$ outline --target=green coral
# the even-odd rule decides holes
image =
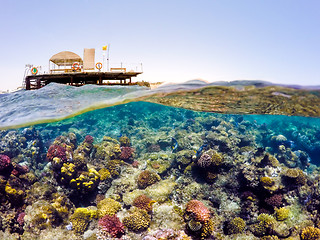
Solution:
[[[254,225],[253,230],[255,234],[255,235],[259,236],[263,236],[268,234],[273,231],[274,227],[276,221],[275,220],[271,215],[262,213],[264,214],[260,214],[257,219],[258,219],[259,223]]]
[[[151,217],[148,214],[146,210],[135,208],[133,212],[128,216],[123,219],[123,223],[126,227],[132,231],[138,232],[147,229],[149,226],[151,221]]]
[[[237,218],[232,219],[227,226],[227,233],[230,234],[235,234],[242,233],[244,230],[246,226],[246,225],[245,221],[241,218],[239,217],[235,217]]]
[[[84,232],[87,228],[90,220],[94,218],[97,218],[97,210],[93,209],[83,208],[77,208],[73,214],[70,218],[70,222],[72,223],[72,227],[75,232],[81,234],[85,233]]]
[[[130,139],[126,136],[122,136],[121,138],[120,136],[119,143],[120,141],[120,146],[123,147],[129,147],[130,145]]]
[[[121,204],[113,199],[109,198],[108,198],[101,200],[97,205],[98,210],[98,214],[99,218],[100,218],[106,215],[112,216],[118,212],[121,208]]]
[[[61,179],[62,181],[66,180],[70,180],[71,179],[75,176],[76,172],[76,166],[72,163],[64,163],[62,167],[61,168],[60,173],[61,171]]]
[[[104,168],[100,169],[98,173],[99,173],[100,177],[100,180],[103,181],[108,179],[111,178],[111,174],[109,170],[107,168]]]

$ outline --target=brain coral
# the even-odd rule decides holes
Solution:
[[[139,188],[144,189],[149,186],[161,180],[160,176],[156,173],[148,170],[145,170],[140,173],[137,180],[138,186]]]
[[[106,215],[112,216],[116,214],[121,208],[121,204],[113,199],[109,198],[108,198],[101,200],[97,205],[98,210],[98,214],[100,218]]]
[[[196,221],[203,222],[201,223],[208,221],[210,218],[210,212],[208,208],[200,201],[196,200],[192,200],[188,202],[186,208],[186,213],[196,220]]]
[[[304,240],[319,240],[320,238],[320,229],[318,228],[313,227],[309,226],[310,227],[304,227],[306,228],[302,229],[301,235],[301,239]]]
[[[128,216],[123,219],[123,224],[129,229],[133,231],[138,232],[144,230],[149,226],[151,219],[146,210],[135,208],[135,210]]]

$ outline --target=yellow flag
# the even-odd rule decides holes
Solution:
[[[102,47],[102,50],[106,51],[107,49],[107,45],[106,45]]]

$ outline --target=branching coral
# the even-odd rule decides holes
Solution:
[[[309,226],[310,227],[304,227],[306,228],[302,229],[301,235],[301,239],[304,240],[319,240],[320,238],[320,229],[318,228],[313,227]]]
[[[120,238],[124,233],[124,225],[120,222],[119,218],[115,215],[112,216],[106,215],[104,217],[100,218],[98,223],[99,229],[104,232],[106,233],[104,234],[108,237]]]
[[[287,208],[283,207],[278,209],[277,207],[275,210],[275,214],[276,218],[278,221],[282,221],[286,220],[289,216],[290,210]]]

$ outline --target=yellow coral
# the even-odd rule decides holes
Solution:
[[[211,236],[211,235],[213,231],[213,223],[212,219],[207,220],[209,221],[205,221],[202,227],[201,232],[201,240],[202,240],[210,236]]]
[[[260,239],[262,240],[279,240],[279,238],[278,237],[274,235],[269,235],[271,236],[265,236]]]
[[[61,168],[61,173],[62,177],[67,178],[65,179],[70,179],[74,176],[75,172],[75,165],[72,163],[64,163],[62,167]]]
[[[151,219],[146,210],[135,208],[134,212],[132,213],[128,216],[123,219],[123,224],[129,229],[137,232],[143,230],[145,230],[149,226]]]
[[[97,204],[98,212],[99,219],[100,218],[104,216],[107,215],[111,216],[117,213],[121,208],[121,204],[113,199],[109,198],[107,198],[102,200]]]
[[[97,211],[93,209],[83,208],[77,208],[71,217],[70,220],[71,221],[73,230],[77,233],[82,234],[86,229],[88,225],[90,220],[97,217]]]
[[[262,177],[260,178],[260,182],[261,182],[263,186],[273,186],[274,184],[274,180],[273,182],[272,178],[268,177]]]
[[[100,180],[103,181],[110,178],[111,176],[111,174],[109,170],[105,168],[103,168],[99,170]]]
[[[279,221],[283,221],[286,220],[289,216],[290,210],[287,208],[283,207],[278,209],[276,207],[275,212],[276,219]]]
[[[241,218],[239,217],[235,217],[237,218],[232,219],[229,223],[227,227],[227,233],[230,234],[235,234],[242,233],[244,230],[246,226],[246,225],[245,221]]]
[[[318,228],[313,227],[309,226],[310,227],[304,227],[306,228],[302,229],[301,235],[301,239],[304,240],[319,240],[320,238],[320,229]]]

